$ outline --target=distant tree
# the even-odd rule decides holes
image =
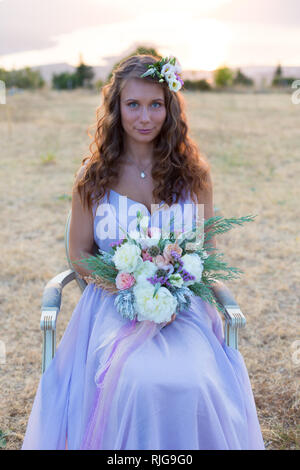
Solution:
[[[240,69],[238,69],[233,79],[233,84],[235,85],[239,85],[252,86],[254,82],[253,81],[253,80],[242,73]]]
[[[83,87],[91,88],[92,87],[92,83],[91,82],[94,76],[94,72],[92,67],[85,64],[84,64],[82,60],[79,65],[77,67],[75,72],[77,76],[78,80],[78,86]]]
[[[158,53],[156,49],[152,48],[148,48],[143,46],[138,46],[134,52],[130,54],[130,56],[135,55],[152,55],[156,56],[160,59],[163,57]]]
[[[39,70],[34,71],[29,67],[24,67],[26,68],[16,70],[14,69],[8,71],[3,68],[0,69],[0,79],[5,82],[6,88],[15,87],[26,89],[38,89],[44,86],[45,82],[42,77]]]
[[[282,77],[282,68],[280,64],[279,63],[275,70],[274,77],[274,78],[278,77]]]
[[[63,72],[59,74],[53,74],[52,79],[52,84],[53,88],[60,89],[67,89],[71,90],[79,87],[88,88],[92,88],[93,86],[91,82],[94,76],[94,72],[92,67],[85,64],[82,58],[82,56],[80,53],[79,65],[75,69],[74,73]]]
[[[62,72],[64,73],[56,74],[54,73],[52,77],[52,87],[55,89],[67,89],[71,90],[77,88],[79,85],[78,77],[76,73],[70,74],[72,73],[66,72]]]
[[[44,86],[45,82],[42,77],[39,70],[37,70],[33,71],[30,67],[27,67],[21,71],[21,80],[23,80],[23,88],[30,88],[32,89],[41,88]]]
[[[296,79],[296,77],[284,77],[283,74],[282,69],[280,64],[279,63],[275,70],[273,79],[271,85],[271,86],[276,87],[286,87],[291,85]]]
[[[191,90],[195,91],[197,90],[202,91],[206,91],[211,90],[211,86],[208,81],[204,79],[196,80],[191,80],[187,79],[185,80],[184,81],[184,89],[187,90]]]
[[[3,68],[0,67],[0,80],[1,80],[6,83],[7,81],[8,72]]]
[[[298,79],[295,77],[274,77],[272,81],[272,85],[270,86],[277,87],[290,87],[293,82]]]
[[[233,73],[231,69],[226,66],[224,66],[216,69],[213,74],[216,87],[226,87],[232,85],[233,81]]]

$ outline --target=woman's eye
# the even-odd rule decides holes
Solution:
[[[154,102],[153,104],[157,104],[160,106],[156,107],[155,105],[155,108],[157,108],[161,106],[162,105],[158,102]],[[130,104],[129,102],[129,107],[131,107],[131,105],[135,105],[138,103],[132,102]]]

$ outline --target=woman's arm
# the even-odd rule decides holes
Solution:
[[[207,188],[202,190],[199,199],[199,204],[204,204],[204,214],[203,216],[206,221],[209,217],[214,217],[214,213],[213,192],[213,184],[210,172],[209,174],[208,180],[208,184]],[[213,236],[208,243],[213,247],[216,249],[216,238],[217,237]],[[205,233],[209,231],[209,229],[205,229]],[[198,215],[201,216],[201,214]]]
[[[93,254],[94,237],[93,218],[93,214],[91,209],[83,208],[78,191],[75,190],[76,182],[80,180],[86,168],[83,167],[78,170],[72,192],[72,212],[70,224],[69,243],[69,254],[71,262],[74,263],[74,268],[80,275],[85,276],[91,275],[92,271],[84,268],[82,263],[76,265],[73,261],[78,261],[79,259],[88,257]]]

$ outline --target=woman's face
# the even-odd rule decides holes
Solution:
[[[122,125],[126,134],[132,138],[140,142],[150,142],[159,134],[166,117],[166,109],[163,89],[160,85],[133,78],[128,81],[121,92],[120,103]],[[149,133],[143,133],[138,130],[150,129]]]

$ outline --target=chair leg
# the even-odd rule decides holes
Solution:
[[[57,331],[53,330],[44,329],[43,341],[43,345],[42,366],[42,372],[43,374],[52,360],[55,354],[56,348],[56,332]]]
[[[235,349],[238,349],[238,329],[229,324],[229,322],[225,322],[225,341],[227,345]]]

